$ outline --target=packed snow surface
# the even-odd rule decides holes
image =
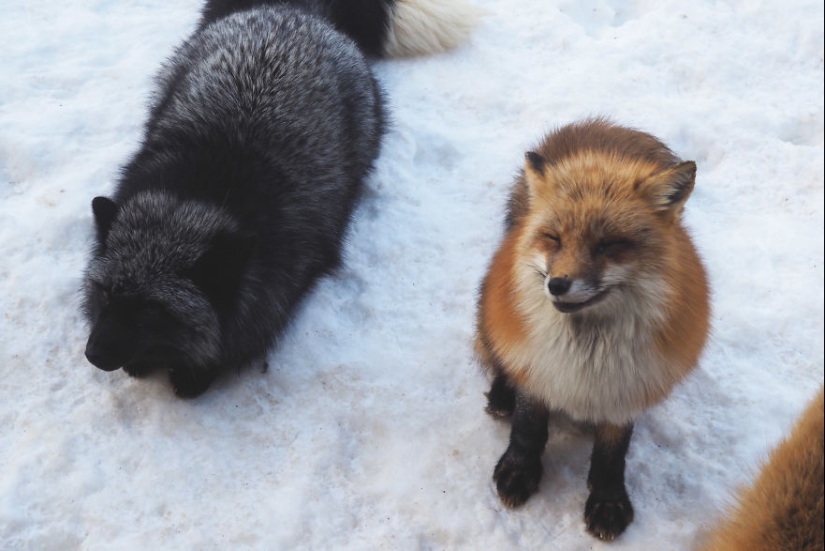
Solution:
[[[154,76],[162,62],[195,27],[201,2],[148,0],[5,0],[0,21],[0,506],[0,549],[553,549],[678,550],[694,548],[737,487],[747,483],[823,381],[823,3],[815,0],[679,1],[671,0],[472,0],[488,12],[465,45],[441,56],[376,62],[375,71],[387,94],[392,124],[349,233],[345,266],[313,291],[282,343],[269,356],[269,372],[254,368],[227,375],[198,400],[178,400],[162,373],[145,381],[96,370],[83,356],[87,330],[79,309],[79,287],[93,232],[90,199],[111,193],[120,168],[138,146]],[[583,518],[591,434],[562,420],[552,420],[540,491],[517,511],[502,507],[490,475],[507,444],[510,426],[483,413],[488,381],[472,357],[476,290],[501,236],[505,198],[525,155],[548,130],[591,115],[603,115],[658,136],[680,156],[698,163],[697,186],[686,207],[686,221],[708,268],[713,290],[713,334],[700,365],[668,399],[639,418],[628,458],[627,483],[637,516],[625,534],[610,545],[585,533]]]

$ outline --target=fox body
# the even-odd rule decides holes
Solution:
[[[194,396],[203,392],[222,369],[238,367],[264,357],[292,316],[298,303],[319,277],[337,267],[345,231],[364,180],[378,154],[385,119],[381,93],[363,51],[353,39],[334,28],[342,25],[318,7],[330,3],[310,0],[302,2],[207,2],[200,26],[163,67],[140,149],[125,167],[112,198],[96,197],[92,204],[98,234],[85,277],[85,311],[91,330],[85,353],[90,362],[104,370],[124,369],[136,377],[158,367],[166,368],[178,396]],[[398,4],[414,11],[416,0],[363,0],[374,15],[355,38],[371,37],[376,45],[385,44]],[[426,32],[428,24],[438,27],[438,21],[421,21],[417,30]]]
[[[709,551],[772,551],[776,550],[821,551],[825,548],[825,428],[825,396],[821,387],[818,395],[812,400],[796,424],[788,438],[775,449],[753,485],[740,494],[737,507],[715,531],[704,550]]]
[[[595,119],[566,126],[549,135],[539,148],[527,154],[527,163],[513,190],[506,219],[506,233],[483,282],[480,296],[476,348],[480,360],[495,376],[487,410],[494,415],[514,415],[511,445],[495,472],[499,492],[506,505],[519,505],[536,489],[541,475],[540,457],[547,437],[547,410],[560,409],[573,418],[596,426],[596,441],[589,480],[591,488],[599,485],[602,472],[607,472],[609,491],[594,488],[587,510],[599,509],[603,518],[588,518],[588,529],[600,538],[613,539],[632,519],[632,509],[623,485],[624,458],[636,416],[666,397],[676,383],[695,367],[709,331],[709,290],[704,268],[681,222],[682,209],[693,188],[696,169],[694,162],[681,162],[663,143],[648,134]]]

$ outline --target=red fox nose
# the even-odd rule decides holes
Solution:
[[[553,278],[548,281],[547,286],[549,293],[554,296],[564,295],[569,289],[571,285],[571,281],[567,278]]]

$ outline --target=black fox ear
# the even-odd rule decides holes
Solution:
[[[654,174],[642,182],[639,187],[651,200],[655,209],[659,211],[668,211],[676,215],[680,214],[683,207],[694,187],[697,168],[694,161],[685,161]]]
[[[96,223],[97,229],[97,236],[100,243],[104,243],[119,210],[118,205],[113,201],[105,197],[99,196],[92,199],[92,208]]]
[[[546,159],[538,153],[530,151],[526,155],[525,178],[531,197],[535,196],[544,179],[547,163]]]
[[[218,308],[229,307],[235,299],[237,287],[257,240],[256,236],[245,233],[217,234],[212,240],[208,249],[185,274],[213,301]]]

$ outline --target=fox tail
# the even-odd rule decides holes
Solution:
[[[290,6],[324,18],[338,30],[353,39],[366,55],[374,57],[402,57],[432,54],[453,48],[465,41],[483,13],[481,9],[463,0],[207,0],[203,9],[199,29],[232,13],[262,6]]]
[[[396,0],[388,3],[388,18],[385,37],[383,41],[381,54],[390,57],[401,57],[433,54],[454,48],[466,40],[482,15],[482,10],[462,0]]]

